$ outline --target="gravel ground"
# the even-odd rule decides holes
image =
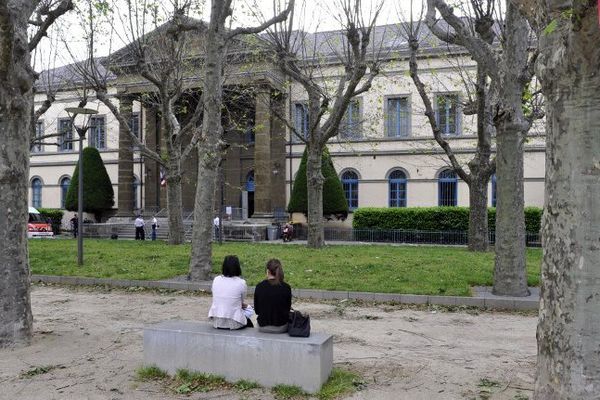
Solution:
[[[313,331],[325,331],[334,335],[334,362],[336,366],[352,370],[362,375],[365,383],[360,390],[345,398],[374,400],[381,399],[485,399],[520,400],[531,398],[536,358],[535,330],[537,318],[531,314],[501,313],[466,310],[449,312],[445,309],[410,308],[387,304],[359,304],[347,301],[337,302],[318,302],[294,301],[294,307],[310,313]],[[175,394],[157,383],[135,381],[135,370],[143,364],[142,331],[144,325],[168,319],[205,320],[210,304],[210,296],[185,293],[169,293],[48,286],[35,286],[32,292],[35,332],[32,345],[26,348],[0,351],[0,399],[138,399],[148,400],[171,399],[274,399],[269,389],[257,389],[240,393],[232,391],[224,392],[195,393],[189,396]],[[48,371],[27,377],[23,374],[39,367],[47,367]]]

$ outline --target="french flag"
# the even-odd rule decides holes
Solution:
[[[167,185],[166,174],[166,173],[163,167],[161,167],[160,170],[160,186],[164,187]]]

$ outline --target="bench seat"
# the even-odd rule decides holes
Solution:
[[[231,331],[214,329],[210,323],[175,320],[170,320],[145,327],[143,343],[145,365],[154,365],[173,375],[179,368],[222,376],[231,383],[243,379],[256,382],[268,388],[280,384],[297,385],[310,394],[319,391],[330,375],[333,363],[333,336],[322,333],[313,333],[307,338],[299,338],[291,337],[286,334],[271,334],[258,332],[256,328],[249,328]]]

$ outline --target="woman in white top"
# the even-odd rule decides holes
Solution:
[[[244,311],[247,305],[244,301],[244,297],[247,291],[246,281],[241,278],[241,269],[238,257],[230,255],[225,257],[222,267],[222,274],[214,278],[212,285],[212,305],[209,311],[208,317],[212,320],[214,328],[225,329],[241,329],[247,327],[253,327],[251,320],[245,316]]]

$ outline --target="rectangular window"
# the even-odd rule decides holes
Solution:
[[[44,134],[44,124],[42,120],[38,120],[36,123],[35,137],[35,141],[32,145],[31,150],[33,153],[42,152],[42,138]]]
[[[97,149],[106,149],[105,119],[104,116],[95,116],[90,118],[89,135],[89,145]]]
[[[140,133],[141,133],[140,126],[140,114],[136,112],[131,114],[130,123],[130,127],[131,131],[137,138],[141,140]]]
[[[294,126],[296,133],[304,138],[308,138],[309,128],[309,119],[308,108],[306,104],[300,103],[294,103]],[[295,141],[299,141],[298,137],[294,134],[291,140]]]
[[[435,112],[436,116],[436,121],[442,134],[445,135],[458,135],[460,131],[459,126],[458,103],[458,95],[453,94],[436,95],[436,108]]]
[[[73,151],[73,140],[72,142],[73,136],[72,127],[70,118],[58,119],[58,147],[59,151]]]
[[[343,139],[357,139],[361,138],[361,122],[360,101],[357,99],[355,99],[350,102],[342,120],[340,127],[340,137]]]
[[[389,194],[389,207],[406,207],[406,180],[391,180],[389,186],[390,193]]]
[[[410,117],[409,102],[407,97],[387,98],[386,111],[387,133],[387,137],[408,137],[410,132]]]

